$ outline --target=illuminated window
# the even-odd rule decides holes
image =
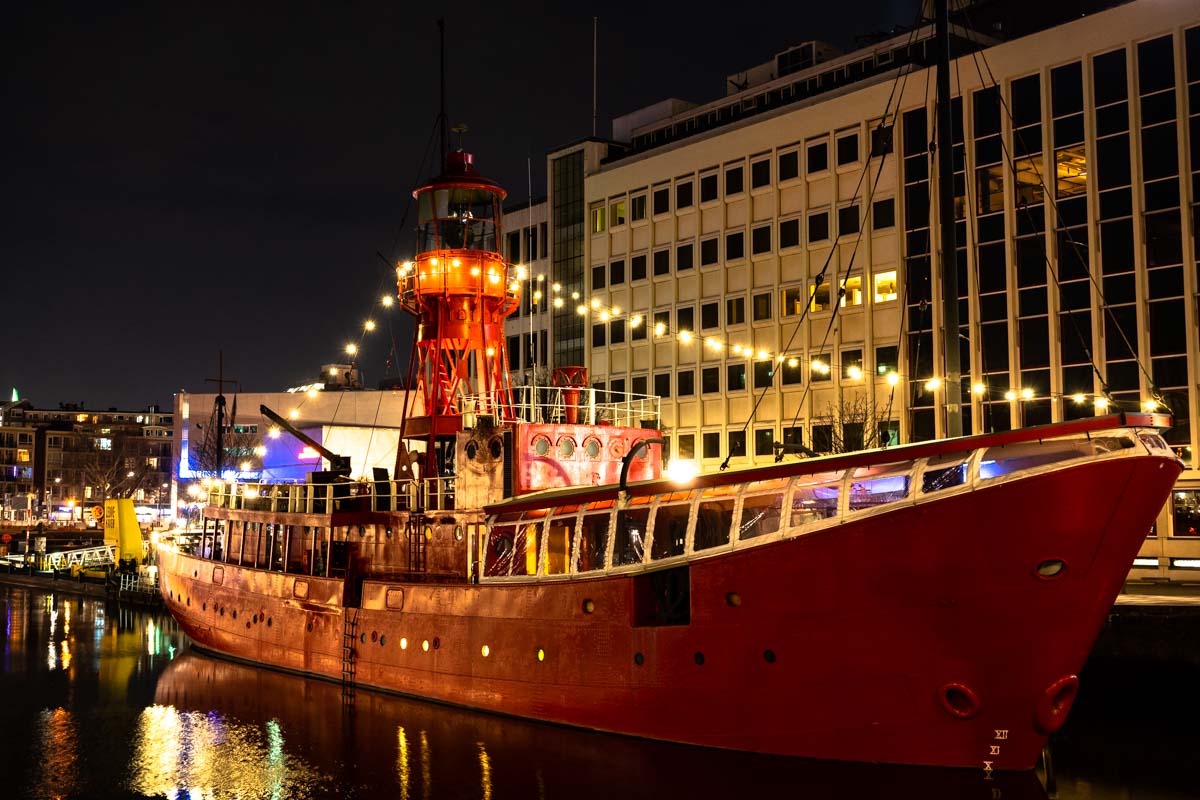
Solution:
[[[979,214],[984,214],[1003,210],[1003,166],[999,164],[983,167],[976,170],[977,193],[977,209]]]
[[[817,285],[813,285],[810,289],[810,311],[815,312],[827,311],[830,310],[830,285],[827,281]]]
[[[1044,188],[1041,181],[1042,167],[1040,163],[1040,155],[1036,156],[1016,159],[1014,163],[1015,175],[1015,194],[1018,207],[1042,203],[1044,199]]]
[[[846,280],[844,286],[844,294],[840,303],[841,307],[862,305],[863,301],[863,291],[862,287],[863,281],[861,276],[853,276]]]
[[[603,233],[606,228],[606,217],[605,208],[601,206],[591,209],[591,229],[593,233]]]
[[[613,202],[610,206],[610,221],[612,226],[623,225],[626,221],[626,204],[624,200]]]
[[[16,451],[17,463],[28,463],[30,460],[30,454],[29,450],[25,449],[19,449]]]
[[[1055,152],[1056,164],[1056,197],[1060,198],[1070,196],[1084,194],[1087,188],[1087,163],[1084,144],[1059,149]]]
[[[802,287],[797,286],[786,288],[782,290],[782,315],[786,317],[800,314],[803,310],[803,304]]]
[[[893,301],[897,300],[897,272],[893,270],[883,272],[879,272],[874,275],[874,302],[879,303]]]

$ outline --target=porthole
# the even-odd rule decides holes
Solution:
[[[493,460],[497,460],[501,458],[503,451],[502,441],[500,437],[493,437],[489,442],[489,454]]]
[[[972,689],[964,684],[955,682],[947,684],[942,687],[939,694],[943,707],[950,715],[960,719],[969,719],[973,717],[979,712],[980,706],[978,697]]]
[[[231,613],[232,619],[236,620],[238,615],[238,613],[236,609],[234,609]]]
[[[582,609],[583,613],[588,614],[594,613],[595,607],[595,602],[591,599],[585,599],[582,604]]]
[[[560,457],[565,458],[569,458],[573,456],[576,447],[574,440],[568,437],[565,437],[560,440],[558,449]]]
[[[272,618],[268,616],[266,623],[267,627],[272,627]]]
[[[536,655],[538,662],[544,662],[545,658],[545,652],[543,648],[538,648]]]
[[[481,655],[486,659],[490,654],[490,647],[485,643],[481,648]]]
[[[358,526],[358,531],[360,538],[365,538],[366,532],[365,526]]]
[[[307,632],[312,632],[313,628],[313,622],[309,621],[306,628]]]
[[[478,445],[473,441],[469,441],[465,447],[465,452],[467,459],[474,460],[478,452]]]
[[[440,648],[440,638],[435,636],[432,642],[432,647],[436,650]]]
[[[378,641],[378,635],[377,631],[372,631],[371,634],[371,640],[373,643]]]
[[[594,459],[598,458],[602,449],[599,440],[592,438],[585,441],[585,451],[589,458]]]
[[[194,578],[198,578],[198,571],[196,570],[194,570],[193,575]]]
[[[429,640],[422,640],[422,647],[423,651],[428,652],[430,648],[430,644]]]
[[[741,598],[739,593],[735,592],[728,592],[726,595],[726,602],[729,607],[740,607],[741,603]]]
[[[463,531],[463,527],[461,524],[454,527],[454,540],[461,542],[463,539],[464,534]]]
[[[186,606],[190,607],[190,597],[189,595],[186,599]]]
[[[360,643],[364,643],[365,644],[367,636],[365,632],[363,632],[360,636]]]
[[[612,457],[617,458],[621,458],[624,454],[624,448],[622,442],[619,440],[613,440],[609,446],[609,451]]]
[[[205,611],[206,613],[207,607],[206,602],[202,602],[202,611]]]
[[[252,620],[256,625],[258,621],[258,615],[253,615]]]
[[[763,656],[765,661],[772,664],[776,662],[777,658],[775,653],[772,649],[768,649],[764,651]]]
[[[534,439],[533,446],[534,452],[539,456],[546,456],[549,452],[551,447],[550,440],[544,436],[539,436]]]
[[[251,622],[250,621],[246,621],[245,626],[248,630],[251,626]]]
[[[1036,573],[1038,577],[1045,579],[1051,579],[1060,576],[1066,568],[1066,562],[1060,559],[1047,559],[1038,564],[1036,568]]]
[[[634,657],[634,661],[637,666],[643,666],[645,659],[643,653],[639,652],[635,652]]]
[[[384,635],[380,635],[379,640],[379,644],[382,648],[386,643],[386,636]]]
[[[390,526],[385,529],[385,538],[390,539],[393,535],[393,530]]]
[[[223,606],[219,608],[219,612],[220,616],[224,616],[225,614],[225,606],[224,608]]]
[[[694,661],[696,665],[700,666],[704,665],[705,661],[705,657],[703,653],[698,651],[694,653]]]
[[[402,637],[400,641],[400,646],[402,650],[406,650],[408,643],[406,637]]]

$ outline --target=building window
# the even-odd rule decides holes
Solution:
[[[769,456],[774,454],[774,430],[770,428],[755,429],[755,446],[754,450],[756,456]]]
[[[592,290],[595,291],[605,288],[606,284],[606,269],[604,265],[598,265],[592,267]]]
[[[752,253],[756,255],[767,253],[771,251],[771,225],[768,224],[752,229]]]
[[[702,329],[711,329],[719,327],[719,304],[715,302],[701,304],[701,323]]]
[[[670,312],[666,310],[660,310],[654,312],[653,316],[655,336],[662,336],[667,335],[670,331]]]
[[[508,336],[506,339],[506,346],[508,361],[508,366],[510,370],[516,370],[520,369],[521,337],[518,335],[514,336]]]
[[[726,392],[733,392],[744,391],[747,387],[746,381],[747,373],[745,362],[735,362],[727,364],[726,371]]]
[[[591,210],[591,229],[593,234],[603,233],[606,229],[605,219],[606,221],[605,209],[602,205]]]
[[[894,198],[879,199],[873,203],[873,213],[872,224],[875,230],[880,230],[894,227],[895,223],[895,209]]]
[[[808,240],[810,244],[828,240],[829,236],[829,212],[823,211],[812,214],[808,217]]]
[[[875,273],[874,278],[874,302],[879,303],[894,301],[897,299],[897,274],[896,270],[889,270]]]
[[[725,249],[725,257],[727,262],[738,260],[744,258],[744,232],[738,231],[726,234]]]
[[[786,359],[783,363],[781,369],[782,383],[785,385],[794,385],[802,383],[802,368],[800,358],[793,356]]]
[[[876,375],[883,376],[890,372],[898,372],[898,346],[883,346],[875,348]]]
[[[607,327],[605,323],[595,323],[592,327],[592,346],[595,348],[604,348],[606,345],[606,329]]]
[[[701,371],[701,387],[704,394],[720,393],[720,378],[719,367],[714,366],[712,367],[704,367]]]
[[[718,176],[715,172],[711,174],[705,175],[700,178],[700,201],[703,203],[714,201],[719,198],[719,193]]]
[[[508,260],[513,263],[519,263],[521,260],[520,245],[520,231],[514,231],[507,234],[507,246]]]
[[[625,279],[625,265],[623,260],[617,260],[610,263],[610,285],[614,285],[624,283]]]
[[[693,182],[689,180],[676,184],[676,209],[681,210],[692,207],[693,203]]]
[[[626,221],[626,204],[624,200],[620,200],[610,204],[610,225],[615,226],[624,225]]]
[[[666,249],[662,249],[654,252],[653,257],[653,275],[658,276],[669,274],[670,270],[670,250]]]
[[[810,365],[811,380],[814,382],[827,381],[831,380],[831,361],[828,354],[821,354],[814,357]]]
[[[797,426],[793,427],[785,427],[782,431],[782,443],[784,447],[784,452],[794,452],[798,452],[797,448],[804,445],[803,427]]]
[[[781,314],[785,317],[798,315],[802,313],[804,309],[803,287],[800,286],[782,288],[781,297]]]
[[[833,431],[831,425],[825,424],[823,425],[814,425],[812,434],[813,438],[813,442],[812,449],[818,453],[831,453],[833,450]]]
[[[715,459],[720,457],[720,432],[704,432],[702,435],[702,440],[703,458],[708,459]]]
[[[771,320],[771,293],[761,293],[753,296],[753,318],[754,322],[765,321]]]
[[[670,191],[668,187],[654,189],[653,196],[653,212],[656,216],[669,213],[670,209]]]
[[[695,332],[694,316],[695,308],[690,306],[682,307],[676,309],[676,333],[686,331],[691,332]]]
[[[779,245],[780,249],[784,249],[800,245],[800,227],[798,218],[781,221],[779,225]]]
[[[842,288],[840,303],[841,307],[862,305],[863,301],[862,276],[856,275],[845,279]]]
[[[630,202],[631,206],[630,211],[631,221],[637,221],[646,219],[646,197],[644,194],[632,197]]]
[[[807,173],[811,174],[824,171],[828,169],[828,143],[825,141],[810,143],[807,147]]]
[[[678,458],[684,460],[693,460],[695,457],[695,434],[681,434],[678,436],[677,455]]]
[[[647,336],[646,331],[647,327],[644,317],[640,314],[635,314],[630,319],[629,324],[631,341],[641,341],[645,340]]]
[[[630,260],[630,277],[631,281],[645,280],[647,276],[647,259],[645,254],[634,255]]]
[[[751,182],[752,188],[760,188],[770,185],[771,180],[770,175],[770,159],[763,159],[751,163]]]
[[[726,326],[740,325],[745,323],[745,297],[733,297],[726,300]]]
[[[859,159],[859,152],[858,133],[853,133],[848,135],[842,136],[837,139],[837,164],[840,166],[856,163]]]
[[[743,429],[738,431],[732,431],[728,432],[728,439],[729,453],[730,457],[744,457],[746,454],[746,434]]]
[[[821,312],[830,310],[831,306],[830,300],[831,288],[830,281],[826,280],[818,284],[813,284],[810,290],[810,311],[815,312]]]
[[[625,319],[614,319],[609,322],[610,330],[610,345],[624,344],[625,340]]]
[[[716,264],[719,260],[719,237],[712,237],[701,241],[700,246],[700,262],[702,267]]]
[[[671,397],[671,381],[672,375],[668,372],[656,373],[654,377],[654,389],[657,396],[664,399]]]
[[[773,382],[774,372],[774,360],[755,360],[753,368],[753,378],[754,388],[759,389],[771,386]]]
[[[631,380],[631,393],[640,396],[645,396],[647,393],[647,375],[636,375]]]
[[[744,189],[744,168],[740,166],[730,167],[725,170],[725,195],[728,196],[741,193]]]
[[[860,228],[859,223],[859,210],[857,205],[852,205],[843,207],[838,210],[838,231],[839,235],[849,235],[858,233]]]
[[[690,243],[679,245],[676,249],[676,270],[680,271],[692,269],[694,265],[694,245]]]
[[[841,351],[841,375],[843,380],[854,381],[860,381],[863,377],[863,353],[862,349],[852,349]]]
[[[798,177],[799,173],[798,152],[793,150],[786,153],[781,154],[778,159],[779,182],[783,182]]]
[[[695,370],[691,369],[687,369],[677,373],[677,395],[681,397],[689,397],[695,395]]]

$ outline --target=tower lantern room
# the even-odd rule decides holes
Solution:
[[[502,238],[502,202],[507,193],[499,186],[475,171],[470,154],[460,150],[449,154],[444,172],[414,192],[418,210],[416,256],[397,268],[401,307],[416,317],[417,331],[410,366],[410,387],[414,388],[406,412],[402,435],[405,439],[427,440],[429,452],[463,428],[463,415],[490,416],[499,422],[514,418],[504,334],[504,319],[518,307],[525,274],[523,266],[506,264],[498,248]]]

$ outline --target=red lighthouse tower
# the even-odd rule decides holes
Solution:
[[[525,268],[507,264],[500,253],[503,189],[474,170],[471,154],[461,151],[449,153],[444,172],[413,192],[418,204],[418,238],[414,260],[398,267],[399,296],[402,307],[418,319],[410,366],[409,386],[414,390],[406,407],[402,438],[426,441],[426,476],[441,472],[456,435],[463,427],[463,414],[487,415],[500,422],[514,418],[504,335],[504,319],[518,307]]]

